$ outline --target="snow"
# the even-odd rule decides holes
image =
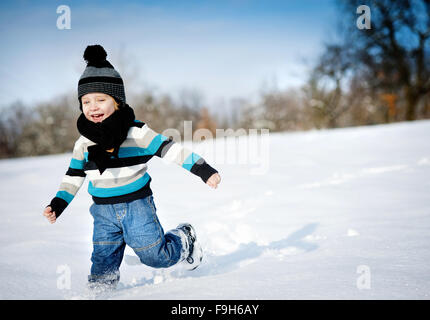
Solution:
[[[222,179],[218,189],[211,189],[198,178],[181,168],[157,158],[151,160],[149,166],[157,213],[165,231],[186,220],[194,225],[206,254],[203,264],[195,271],[185,271],[180,266],[157,270],[140,264],[132,250],[127,247],[121,270],[120,288],[105,297],[111,299],[382,299],[430,299],[430,120],[384,125],[288,133],[270,133],[269,144],[258,149],[238,138],[208,140],[199,144],[184,143],[201,155],[220,172]],[[0,160],[0,209],[2,216],[0,227],[0,299],[87,299],[85,288],[90,267],[92,218],[88,210],[91,203],[86,181],[74,200],[55,224],[51,225],[42,215],[43,209],[54,195],[69,164],[71,154]],[[220,161],[234,154],[246,156],[232,161]]]

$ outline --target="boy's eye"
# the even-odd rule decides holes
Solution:
[[[90,102],[89,101],[85,101],[82,103],[86,104]]]
[[[101,101],[101,102],[106,100],[104,99],[100,99],[97,101]]]

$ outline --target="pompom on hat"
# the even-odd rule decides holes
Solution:
[[[88,93],[99,92],[107,94],[111,96],[121,105],[126,103],[125,90],[123,80],[118,72],[114,68],[110,62],[106,60],[107,54],[104,48],[100,45],[89,45],[85,50],[83,56],[84,60],[88,63],[78,83],[78,98],[81,110],[82,110],[82,106],[81,97]]]

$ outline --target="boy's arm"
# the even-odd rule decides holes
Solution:
[[[170,163],[175,163],[180,166],[201,178],[206,183],[209,178],[215,173],[219,172],[212,167],[199,155],[193,152],[180,144],[165,136],[154,131],[145,124],[142,128],[142,132],[141,143],[153,153],[153,155],[157,156],[166,160]]]
[[[85,161],[83,148],[83,144],[78,141],[75,144],[71,161],[68,169],[60,184],[59,189],[55,197],[51,200],[50,207],[51,205],[51,210],[55,212],[56,217],[58,218],[64,210],[71,202],[82,185],[85,179],[86,175],[83,169]]]

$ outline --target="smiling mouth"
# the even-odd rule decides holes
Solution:
[[[91,118],[95,121],[101,121],[102,117],[103,119],[104,114],[93,114],[95,115],[91,115]]]

